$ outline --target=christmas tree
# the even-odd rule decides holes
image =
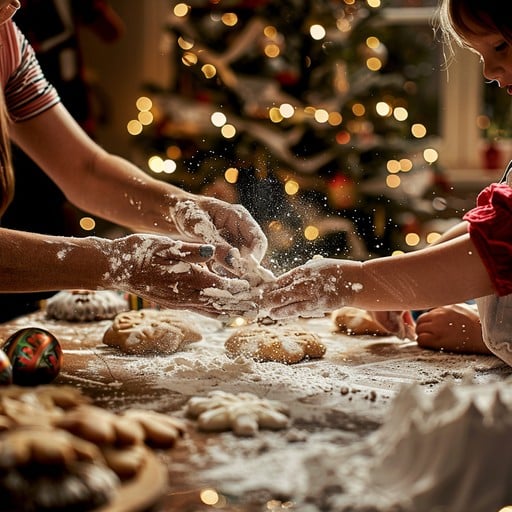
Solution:
[[[134,123],[138,148],[150,161],[152,172],[193,192],[211,194],[226,200],[243,203],[260,223],[270,240],[269,263],[278,270],[317,255],[362,259],[405,249],[405,234],[446,209],[447,187],[436,164],[436,152],[429,148],[429,134],[436,124],[435,87],[430,95],[419,97],[418,90],[428,91],[434,76],[432,67],[433,33],[428,26],[422,31],[386,23],[386,6],[377,0],[192,0],[187,3],[173,2],[163,29],[173,73],[168,87],[164,89],[147,84],[147,103],[139,105],[140,117],[151,111],[150,122]]]

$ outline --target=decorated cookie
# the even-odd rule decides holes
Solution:
[[[103,335],[103,344],[119,348],[123,352],[131,354],[172,354],[188,343],[199,341],[202,337],[201,333],[190,326],[184,318],[184,313],[171,310],[163,310],[144,309],[140,310],[134,310],[118,314],[111,325]]]
[[[120,312],[125,311],[129,308],[127,299],[113,291],[105,290],[94,291],[80,290],[75,290],[71,291],[62,291],[51,297],[46,302],[46,313],[49,318],[71,322],[87,322],[104,320],[113,318]]]
[[[262,399],[251,393],[232,394],[218,390],[210,392],[206,397],[193,397],[188,401],[185,411],[188,416],[197,420],[199,429],[205,431],[217,431],[232,430],[237,436],[253,436],[260,428],[276,430],[286,428],[290,422],[288,407],[279,401]]]
[[[305,331],[299,327],[282,325],[266,326],[254,324],[243,327],[232,334],[225,342],[225,347],[228,354],[233,357],[240,356],[246,356],[261,362],[274,361],[289,364],[296,363],[308,358],[320,358],[325,354],[326,348],[316,334]]]

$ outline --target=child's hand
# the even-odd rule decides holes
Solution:
[[[264,293],[262,308],[271,317],[275,319],[301,316],[306,317],[321,316],[337,308],[350,304],[351,298],[358,288],[358,284],[347,281],[344,275],[344,266],[351,263],[342,260],[321,258],[311,260],[305,264],[290,271],[280,276]]]
[[[490,354],[490,352],[482,338],[482,329],[478,311],[475,306],[463,303],[434,308],[420,315],[417,320],[416,329],[418,345],[424,348],[436,350],[444,350],[453,352]]]

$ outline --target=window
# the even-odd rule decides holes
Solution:
[[[420,34],[430,30],[432,41],[431,63],[434,76],[427,86],[431,88],[431,95],[437,95],[438,102],[429,101],[421,104],[435,109],[438,116],[438,127],[432,132],[438,137],[437,148],[440,154],[440,162],[453,182],[480,183],[487,183],[501,174],[501,167],[508,161],[507,154],[512,147],[507,138],[510,137],[510,96],[493,84],[485,84],[478,56],[465,49],[455,48],[455,55],[447,64],[441,43],[434,32],[434,22],[437,0],[390,0],[389,7],[384,9],[386,22],[392,25],[402,25]],[[488,139],[500,138],[497,145],[501,153],[500,170],[485,170],[484,153],[488,144]]]

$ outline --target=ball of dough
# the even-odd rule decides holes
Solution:
[[[350,335],[372,335],[385,336],[390,334],[389,330],[376,321],[372,314],[366,310],[347,306],[336,310],[332,314],[332,319],[338,332]]]
[[[263,362],[272,361],[288,364],[293,364],[308,358],[320,358],[325,354],[326,348],[316,334],[308,332],[297,326],[280,325],[268,326],[253,324],[239,329],[226,340],[225,347],[228,355],[235,357],[240,355],[249,357],[257,361]]]

